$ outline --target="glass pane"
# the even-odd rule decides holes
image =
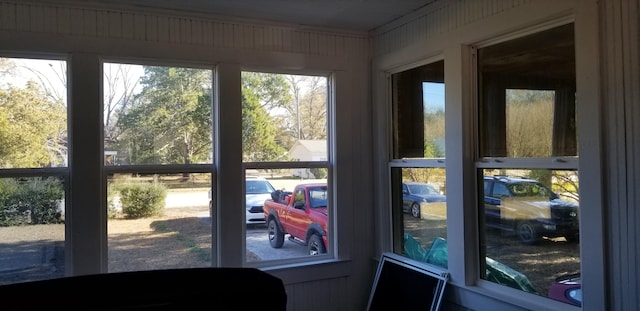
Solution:
[[[446,177],[444,168],[392,168],[392,186],[394,237],[394,252],[416,260],[422,261],[446,268],[448,267],[448,251],[446,239],[447,222],[446,201]]]
[[[327,116],[328,90],[326,77],[277,74],[252,72],[242,72],[242,122],[243,162],[303,161],[327,161],[328,157],[327,144],[327,135],[328,129]]]
[[[487,280],[532,293],[579,305],[582,300],[569,300],[564,294],[564,289],[571,287],[580,290],[579,214],[578,175],[577,171],[569,171],[522,169],[518,170],[510,169],[491,170],[487,169],[481,171],[484,177],[480,193],[484,193],[484,205],[479,215],[485,215],[481,220],[483,237],[481,250],[487,257],[480,261],[485,268],[483,278]],[[563,279],[571,279],[573,283],[564,282]]]
[[[0,58],[0,168],[37,168],[67,166],[67,116],[66,85],[66,61],[10,58]]]
[[[393,158],[445,158],[445,115],[444,95],[445,90],[444,81],[444,61],[440,61],[423,66],[392,75],[394,142]]]
[[[211,174],[115,174],[108,178],[107,204],[108,208],[108,271],[114,272],[211,266],[211,249],[212,233],[209,206],[209,189],[211,189]]]
[[[51,177],[30,177],[26,178],[0,178],[0,285],[22,282],[64,277],[65,273],[65,227],[64,223],[65,217],[64,183],[62,179]]]
[[[573,23],[538,33],[487,47],[478,49],[480,136],[480,155],[487,157],[530,157],[577,156],[576,113],[575,53]]]
[[[246,170],[245,204],[246,210],[246,262],[294,258],[327,253],[332,242],[328,228],[328,222],[330,210],[330,195],[326,177],[327,168],[305,168],[321,178],[300,177],[291,175],[294,169]],[[262,191],[268,188],[270,192]]]
[[[212,70],[189,68],[136,65],[112,63],[104,63],[104,145],[106,165],[141,164],[177,164],[212,163]]]

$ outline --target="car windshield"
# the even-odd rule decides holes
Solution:
[[[247,180],[246,183],[246,194],[263,194],[267,193],[269,194],[276,190],[275,189],[268,181],[264,180]]]
[[[517,197],[538,197],[551,198],[551,191],[547,188],[541,184],[534,182],[519,182],[515,183],[508,185],[508,186],[513,195]]]
[[[327,189],[328,188],[325,187],[321,188],[314,188],[309,190],[310,206],[312,208],[322,208],[327,207]]]
[[[409,184],[408,187],[411,194],[422,195],[439,195],[440,193],[433,187],[427,184]]]

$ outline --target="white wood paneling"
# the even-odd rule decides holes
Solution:
[[[57,5],[53,3],[42,4],[36,1],[0,1],[0,31],[43,33],[58,35],[76,35],[86,37],[125,40],[211,47],[299,53],[328,56],[339,56],[350,52],[345,49],[354,48],[365,49],[368,40],[365,34],[344,33],[303,30],[289,27],[235,22],[231,20],[217,20],[194,16],[165,13],[137,11],[127,11],[88,6],[84,7]],[[361,42],[355,46],[336,43],[346,40]]]
[[[373,34],[375,57],[400,49],[416,42],[423,42],[433,37],[490,17],[516,7],[535,2],[531,0],[467,0],[465,1],[444,1],[425,7],[422,11],[404,19],[400,22],[392,23],[381,28]]]

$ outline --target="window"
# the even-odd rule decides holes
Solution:
[[[67,161],[67,136],[68,130],[66,88],[67,63],[63,60],[47,59],[0,58],[0,242],[0,268],[3,272],[0,277],[0,284],[63,277],[65,272],[65,217],[68,174]]]
[[[330,85],[328,77],[316,75],[296,75],[245,71],[241,73],[242,95],[242,150],[246,181],[258,178],[266,181],[282,195],[277,195],[272,191],[253,196],[248,191],[245,198],[246,218],[246,261],[254,265],[261,265],[270,260],[305,260],[321,258],[332,254],[332,249],[335,238],[331,233],[332,213],[331,192],[328,184],[330,173],[330,154],[331,138],[328,125],[331,119],[329,112]],[[288,207],[290,217],[282,218],[275,210]]]
[[[113,272],[211,266],[211,189],[213,174],[212,155],[213,146],[212,131],[212,70],[208,69],[115,63],[104,63],[104,141],[105,159],[104,166],[107,187],[108,245],[108,271]]]
[[[570,279],[580,287],[579,214],[579,181],[576,127],[576,99],[575,54],[573,24],[567,24],[526,36],[477,49],[479,120],[479,159],[476,163],[479,182],[479,208],[481,235],[481,277],[485,280],[580,306],[581,299],[568,299],[554,290],[563,280]]]
[[[394,239],[393,252],[417,260],[447,268],[446,222],[447,212],[446,197],[447,193],[444,157],[445,157],[444,72],[444,61],[437,61],[426,65],[391,75],[392,90],[393,132],[393,149],[391,163],[392,211]]]

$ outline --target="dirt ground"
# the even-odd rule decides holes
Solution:
[[[196,213],[202,214],[200,210],[187,208],[166,209],[163,216],[140,219],[110,219],[107,224],[108,240],[108,272],[115,272],[192,267],[205,267],[211,265],[211,230],[208,217],[196,217]],[[5,260],[0,259],[0,284],[5,284],[23,281],[64,276],[64,224],[54,224],[44,225],[9,227],[0,227],[0,254]],[[22,255],[35,251],[42,253],[42,261],[27,267],[19,257],[10,262],[10,257],[22,256],[19,249],[24,246]],[[252,253],[247,250],[247,261],[260,260]],[[22,268],[11,268],[12,263],[24,264]],[[24,250],[27,246],[31,251]]]

